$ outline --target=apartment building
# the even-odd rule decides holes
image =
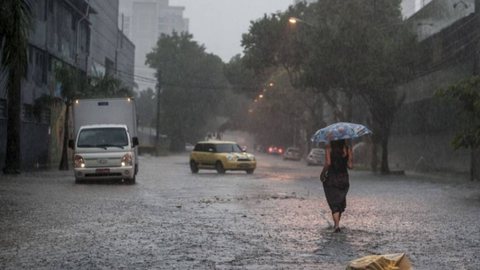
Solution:
[[[62,87],[55,75],[55,70],[58,65],[66,65],[76,69],[85,75],[93,75],[98,71],[110,72],[114,75],[128,73],[133,76],[119,76],[126,86],[134,86],[133,75],[134,44],[119,31],[117,22],[118,14],[118,0],[89,1],[85,0],[37,0],[32,2],[32,20],[33,26],[29,36],[27,72],[22,82],[21,113],[21,167],[24,171],[38,168],[57,167],[60,159],[63,140],[63,127],[65,106],[62,95]],[[7,118],[7,72],[0,68],[0,168],[4,167],[6,150]]]
[[[163,34],[170,34],[173,32],[188,32],[189,28],[189,20],[183,17],[184,7],[178,6],[170,6],[168,0],[120,0],[120,13],[119,26],[123,31],[134,43],[136,47],[135,53],[136,57],[135,62],[135,80],[140,91],[149,88],[155,89],[156,81],[154,70],[145,65],[146,56],[154,47],[159,37]]]

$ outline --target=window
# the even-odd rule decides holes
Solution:
[[[34,72],[33,77],[35,82],[40,85],[40,84],[48,82],[47,81],[46,62],[45,58],[45,54],[44,52],[37,49],[34,49],[35,55],[35,64],[33,72]]]
[[[113,75],[114,73],[114,62],[108,58],[105,58],[105,74],[108,75]]]
[[[46,108],[43,108],[41,112],[40,121],[40,122],[44,124],[48,124],[50,123],[50,119],[51,113],[50,109]]]
[[[194,151],[201,152],[203,152],[205,147],[204,148],[204,144],[197,144],[194,149]]]
[[[23,107],[23,120],[26,122],[33,122],[35,120],[34,113],[33,105],[29,104],[24,104]]]
[[[7,104],[6,99],[0,99],[0,119],[5,118],[7,118]]]
[[[209,152],[216,152],[216,148],[214,144],[206,144],[205,147],[204,151]]]
[[[217,147],[216,148],[217,152],[222,153],[241,153],[242,151],[240,147],[238,145],[234,144],[219,144],[215,146]]]
[[[125,128],[92,128],[90,129],[83,129],[80,133],[78,139],[77,146],[89,148],[96,147],[104,148],[109,147],[114,147],[123,148],[124,146],[128,146],[128,137]]]

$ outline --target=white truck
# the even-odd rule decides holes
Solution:
[[[83,99],[75,100],[73,106],[73,112],[74,138],[69,141],[69,147],[74,150],[74,170],[75,180],[77,183],[88,179],[122,179],[134,185],[138,168],[138,145],[136,111],[134,99],[130,98],[112,98],[110,99]]]

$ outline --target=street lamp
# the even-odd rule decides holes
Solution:
[[[296,17],[289,17],[288,22],[292,25],[296,25],[298,23],[302,23],[311,27],[315,28],[317,27],[312,24],[304,20],[300,19]]]
[[[296,24],[298,20],[296,19],[298,18],[292,17],[289,18],[289,23],[292,24]]]

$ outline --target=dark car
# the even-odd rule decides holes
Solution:
[[[272,145],[268,147],[267,152],[267,153],[275,155],[283,155],[284,151],[284,148],[282,147]]]

